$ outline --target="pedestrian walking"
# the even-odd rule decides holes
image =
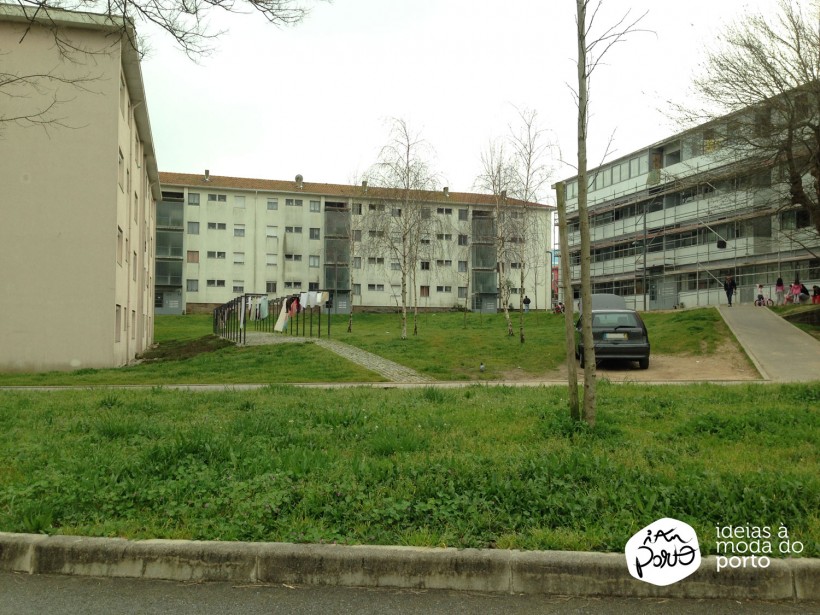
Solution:
[[[785,286],[782,277],[778,277],[776,283],[775,287],[776,299],[776,306],[784,305],[785,301]]]
[[[734,293],[736,289],[736,284],[734,280],[733,276],[730,275],[725,278],[724,288],[728,301],[728,306],[732,308],[732,298]]]
[[[524,312],[528,314],[530,306],[531,301],[529,297],[525,295],[525,296],[523,300]]]

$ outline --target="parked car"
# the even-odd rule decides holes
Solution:
[[[620,359],[638,361],[640,369],[649,369],[650,343],[647,329],[639,314],[635,310],[623,309],[596,309],[593,301],[592,318],[592,328],[594,343],[594,350],[596,359]],[[585,356],[581,331],[581,317],[576,324],[576,357],[583,367]]]

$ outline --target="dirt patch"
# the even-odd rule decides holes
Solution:
[[[204,353],[214,352],[223,348],[234,345],[234,343],[214,335],[209,335],[195,340],[178,341],[172,340],[158,344],[146,351],[140,358],[140,362],[175,361],[189,359]]]
[[[651,354],[649,370],[640,370],[636,362],[608,360],[599,363],[596,372],[598,379],[607,379],[613,382],[642,382],[651,381],[656,382],[717,381],[752,381],[761,379],[760,375],[740,348],[734,342],[725,342],[711,355],[673,355]],[[510,370],[504,374],[504,379],[513,381],[536,380],[565,380],[567,376],[566,364],[558,369],[547,373],[543,377],[535,378],[518,370]],[[583,379],[583,370],[579,367],[579,379]]]

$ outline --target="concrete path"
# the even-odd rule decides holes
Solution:
[[[432,379],[425,377],[414,370],[369,352],[330,338],[313,338],[297,336],[291,336],[269,333],[248,332],[245,346],[285,343],[314,343],[354,363],[381,375],[393,382],[418,384],[433,383]]]
[[[769,309],[750,305],[737,305],[733,307],[720,306],[719,312],[764,379],[776,382],[799,382],[820,381],[820,342],[808,334],[777,315]]]

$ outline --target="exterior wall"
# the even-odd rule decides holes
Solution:
[[[124,76],[119,44],[112,45],[103,29],[61,26],[61,35],[69,38],[78,48],[108,51],[93,55],[93,62],[73,63],[60,59],[48,30],[34,26],[20,42],[27,25],[0,18],[0,48],[5,49],[4,68],[22,74],[54,72],[62,77],[87,79],[82,90],[63,84],[41,95],[29,89],[23,98],[11,100],[4,111],[13,115],[17,109],[30,109],[56,95],[61,125],[26,127],[14,122],[0,126],[0,177],[3,223],[0,227],[0,345],[0,369],[33,371],[121,366],[152,342],[152,303],[147,301],[153,270],[152,246],[153,204],[142,145],[129,103],[128,86],[142,88]]]
[[[789,229],[797,210],[789,207],[786,186],[778,181],[776,169],[752,165],[723,149],[714,137],[715,125],[678,135],[590,172],[589,210],[591,227],[593,292],[612,292],[623,295],[635,309],[661,309],[725,303],[722,286],[725,275],[734,275],[738,285],[740,302],[753,302],[757,283],[763,284],[767,294],[774,298],[774,281],[781,275],[787,284],[797,276],[810,288],[820,279],[820,260],[812,256],[820,246],[820,238],[806,219],[801,229]],[[579,235],[577,224],[577,177],[567,180],[571,274],[575,284],[580,284]],[[719,249],[718,238],[727,243]]]
[[[270,186],[271,181],[210,177],[208,181],[194,175],[162,174],[163,195],[181,195],[184,200],[183,267],[181,289],[186,312],[203,311],[214,304],[222,304],[245,292],[280,296],[313,290],[338,290],[334,309],[396,309],[401,303],[401,273],[392,255],[367,247],[369,224],[368,205],[379,202],[374,196],[344,194],[358,187],[319,184],[323,191]],[[471,212],[482,207],[454,200],[445,207],[432,200],[430,242],[424,245],[418,259],[429,263],[429,268],[416,271],[416,290],[420,309],[446,309],[470,307],[471,246]],[[533,250],[541,255],[527,272],[527,293],[533,301],[532,308],[542,308],[549,302],[547,274],[551,211],[540,206],[535,214],[543,231]],[[363,243],[344,241],[352,229],[363,231]],[[346,252],[338,260],[327,248],[335,240]],[[413,305],[413,287],[408,288],[408,305]],[[510,300],[516,308],[521,298],[514,294]]]

